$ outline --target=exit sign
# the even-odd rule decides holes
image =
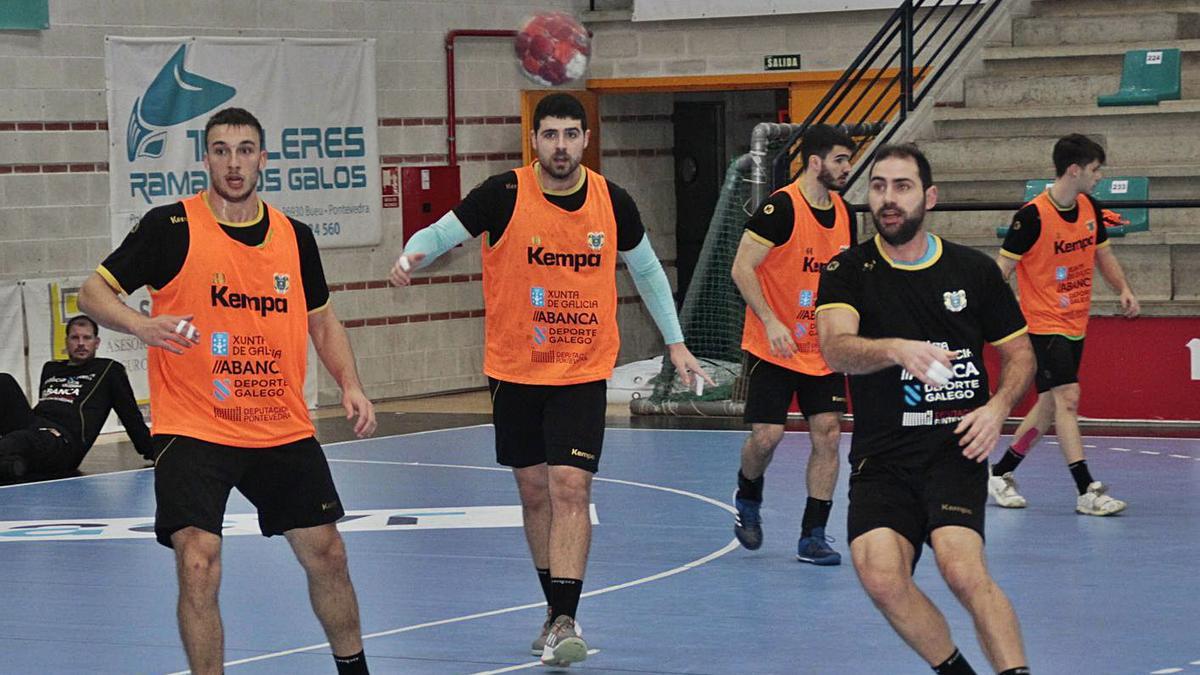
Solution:
[[[801,68],[801,54],[784,54],[782,55],[769,55],[764,57],[764,70],[768,71],[783,70],[797,70]]]

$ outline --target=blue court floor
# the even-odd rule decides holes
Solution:
[[[844,540],[846,466],[842,469],[830,529],[847,561],[841,567],[819,568],[795,562],[794,551],[802,507],[807,434],[789,432],[767,475],[764,510],[765,544],[758,552],[742,551],[733,539],[730,506],[743,432],[624,429],[610,428],[593,496],[594,540],[579,618],[593,655],[570,670],[592,673],[917,674],[931,672],[892,632],[858,585]],[[545,671],[527,651],[545,612],[522,532],[514,479],[493,463],[490,425],[327,445],[326,450],[349,516],[342,524],[363,616],[367,652],[373,673],[472,674]],[[1123,515],[1102,519],[1075,515],[1073,483],[1053,442],[1039,445],[1017,474],[1030,506],[1021,512],[988,507],[988,563],[1017,608],[1034,674],[1131,674],[1200,673],[1200,439],[1085,438],[1093,474],[1131,505]],[[154,509],[151,469],[0,487],[0,673],[176,673],[187,669],[176,631],[173,557],[149,533]],[[249,503],[235,493],[229,504],[222,599],[229,673],[333,673],[321,629],[309,608],[303,575],[282,538],[264,539],[256,533]],[[927,550],[917,571],[918,582],[946,614],[958,644],[980,673],[988,670],[968,617],[948,592]]]

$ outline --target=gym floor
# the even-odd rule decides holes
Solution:
[[[766,542],[758,552],[744,551],[732,538],[731,494],[744,430],[738,421],[631,419],[613,415],[593,496],[594,540],[579,618],[593,655],[570,670],[598,673],[928,673],[928,669],[898,638],[862,592],[846,555],[844,466],[829,529],[847,560],[841,567],[819,568],[796,562],[794,555],[802,507],[807,433],[788,433],[767,475],[763,514]],[[543,619],[541,595],[522,534],[515,486],[509,472],[494,463],[486,395],[383,405],[377,438],[350,441],[346,423],[327,410],[318,429],[349,515],[343,523],[373,673],[499,673],[545,670],[527,650]],[[1200,546],[1200,439],[1104,436],[1085,438],[1093,473],[1131,506],[1116,518],[1076,516],[1073,485],[1050,436],[1022,466],[1018,478],[1031,506],[1023,510],[987,509],[990,569],[1016,605],[1034,673],[1200,673],[1200,590],[1193,582]],[[0,673],[177,673],[187,669],[175,628],[173,556],[152,539],[153,474],[126,443],[106,440],[85,463],[81,477],[2,486],[0,534]],[[283,540],[258,537],[249,503],[236,492],[229,502],[222,599],[230,673],[328,673],[334,671],[322,633],[308,606],[303,575]],[[915,576],[947,617],[958,644],[980,673],[988,670],[967,615],[950,595],[927,550]]]

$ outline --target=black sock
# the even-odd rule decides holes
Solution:
[[[551,597],[551,578],[549,569],[535,568],[537,573],[542,590],[547,603],[550,603]]]
[[[959,650],[956,648],[950,657],[940,664],[933,667],[933,671],[939,675],[976,675],[976,673],[969,664]]]
[[[1013,472],[1024,458],[1024,455],[1019,455],[1010,447],[1002,457],[1000,461],[993,466],[992,473],[995,476],[1002,476],[1003,474]]]
[[[552,577],[551,582],[551,593],[552,599],[550,603],[553,608],[555,618],[564,614],[574,620],[579,603],[583,580],[557,577]]]
[[[1019,667],[1005,670],[997,675],[1030,675],[1030,668],[1023,666]]]
[[[762,476],[754,480],[747,479],[739,469],[738,476],[738,486],[737,499],[759,502],[762,502],[762,494],[764,483],[764,477]]]
[[[1082,496],[1087,490],[1087,488],[1094,480],[1089,472],[1085,459],[1080,461],[1067,465],[1076,483],[1078,492]]]
[[[833,501],[819,500],[808,496],[806,501],[806,505],[802,520],[801,538],[810,536],[814,528],[824,528],[827,524]]]
[[[340,656],[334,655],[338,675],[369,675],[369,672],[364,651],[360,650],[358,653],[350,656]]]

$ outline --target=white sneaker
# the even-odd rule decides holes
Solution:
[[[586,659],[588,648],[581,636],[581,626],[566,615],[560,615],[553,622],[549,631],[541,657],[541,663],[547,666],[566,667],[572,664]]]
[[[1107,494],[1108,487],[1098,481],[1093,481],[1088,487],[1086,492],[1077,498],[1076,512],[1084,515],[1105,516],[1114,515],[1124,510],[1127,506],[1126,502],[1113,498]]]
[[[531,644],[531,654],[535,656],[540,656],[543,652],[548,634],[549,634],[553,618],[551,614],[551,609],[547,607],[545,620],[540,633],[536,639]]]
[[[988,492],[999,506],[1006,508],[1026,508],[1027,500],[1017,492],[1018,487],[1012,472],[1007,472],[1000,476],[989,475],[988,482]]]

